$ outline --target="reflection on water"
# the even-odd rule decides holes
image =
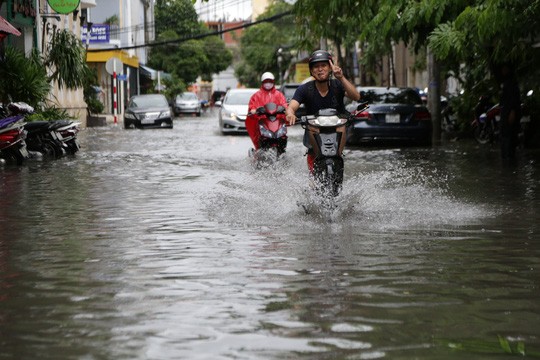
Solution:
[[[534,153],[524,155],[516,168],[506,168],[499,164],[497,154],[466,144],[454,144],[435,149],[357,149],[347,152],[345,182],[336,211],[305,213],[302,204],[314,205],[300,142],[301,129],[292,129],[287,157],[281,168],[253,171],[247,160],[248,138],[244,136],[219,136],[215,119],[181,119],[172,130],[87,129],[81,133],[82,151],[74,157],[0,169],[0,358],[47,358],[236,359],[272,359],[481,358],[490,359],[505,352],[524,353],[534,358],[539,352],[539,238],[538,159]]]

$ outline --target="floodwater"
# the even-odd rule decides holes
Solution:
[[[522,151],[514,167],[500,163],[498,150],[477,146],[467,139],[432,148],[384,148],[350,149],[346,152],[344,189],[333,212],[318,211],[310,195],[300,128],[291,128],[287,155],[279,167],[255,171],[246,157],[250,143],[248,136],[221,136],[214,113],[201,117],[175,119],[175,129],[133,130],[111,127],[86,129],[80,133],[81,151],[74,156],[52,161],[30,161],[22,167],[0,166],[0,359],[491,359],[540,357],[540,155],[532,150]],[[302,204],[316,210],[305,214]]]

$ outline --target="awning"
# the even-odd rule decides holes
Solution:
[[[139,67],[141,75],[153,80],[156,79],[157,79],[157,71],[153,69],[146,66],[140,65]]]
[[[158,71],[147,66],[141,65],[139,67],[141,75],[146,77],[152,80],[157,80],[158,78]],[[160,78],[163,79],[170,79],[172,78],[171,74],[163,72],[164,71],[159,71],[160,73]]]
[[[125,64],[132,67],[136,68],[140,67],[139,66],[138,56],[131,56],[126,52],[122,50],[110,50],[106,51],[96,52],[89,51],[87,54],[87,62],[92,63],[104,63],[112,57],[117,57]]]
[[[12,35],[19,36],[21,35],[20,31],[19,31],[5,19],[1,16],[0,17],[0,39],[4,38],[6,36],[11,34]]]

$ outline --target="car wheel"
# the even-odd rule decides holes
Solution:
[[[196,116],[199,117],[201,116],[201,112],[200,111],[196,113]]]
[[[127,129],[131,128],[132,124],[130,122],[126,121],[124,121],[124,128]]]

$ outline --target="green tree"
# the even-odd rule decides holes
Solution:
[[[151,48],[148,65],[172,74],[174,81],[177,81],[184,90],[186,86],[196,81],[199,76],[205,80],[210,80],[213,74],[226,69],[232,61],[232,54],[225,46],[224,42],[216,36],[201,36],[210,31],[203,24],[198,22],[196,12],[190,0],[175,0],[171,1],[157,0],[156,5],[156,23],[157,41],[164,44]],[[198,39],[193,39],[194,36],[200,36]]]
[[[264,22],[248,28],[244,32],[240,42],[240,49],[241,59],[235,68],[235,73],[240,82],[248,86],[258,87],[260,84],[260,75],[264,72],[269,71],[277,75],[287,67],[291,59],[290,53],[286,51],[281,54],[283,59],[281,69],[279,68],[277,52],[279,48],[290,48],[295,44],[296,36],[294,24],[292,21],[292,16],[286,16],[272,23]],[[265,12],[260,15],[257,20],[263,19],[271,16],[291,10],[292,6],[283,1],[279,0],[272,3]]]
[[[200,28],[198,25],[198,17],[192,2],[191,0],[157,0],[155,4],[155,30],[158,35],[172,29],[177,34],[182,36],[198,34],[200,33]]]
[[[341,51],[342,48],[352,48],[358,39],[358,35],[361,31],[362,27],[372,15],[372,0],[365,0],[360,3],[356,0],[298,0],[295,4],[294,10],[296,17],[297,28],[301,38],[299,43],[299,47],[310,52],[318,48],[325,48],[327,40],[335,45],[338,61],[342,66],[346,76],[350,77],[352,70],[352,66],[351,59],[346,59],[344,54]]]
[[[362,49],[362,58],[365,65],[375,66],[382,56],[389,55],[394,43],[402,41],[418,54],[426,51],[430,73],[430,92],[435,103],[431,105],[435,120],[435,136],[438,137],[438,93],[440,89],[439,72],[444,76],[453,75],[459,77],[469,90],[481,80],[492,75],[497,64],[509,61],[517,65],[522,78],[538,80],[538,49],[531,45],[538,42],[540,14],[540,0],[364,0],[357,11],[344,11],[359,6],[352,0],[298,0],[295,6],[298,30],[306,44],[312,43],[316,37],[330,40],[339,47],[349,48],[352,41],[360,41]]]
[[[462,7],[460,12],[452,19],[440,23],[428,36],[429,46],[437,57],[454,66],[454,72],[462,74],[462,83],[466,89],[471,90],[482,79],[494,71],[498,63],[509,62],[515,64],[522,79],[530,79],[536,84],[539,79],[539,50],[532,45],[538,42],[540,15],[540,0],[531,1],[513,0],[502,1],[490,0],[477,0],[466,6]],[[455,68],[461,66],[460,71]]]

